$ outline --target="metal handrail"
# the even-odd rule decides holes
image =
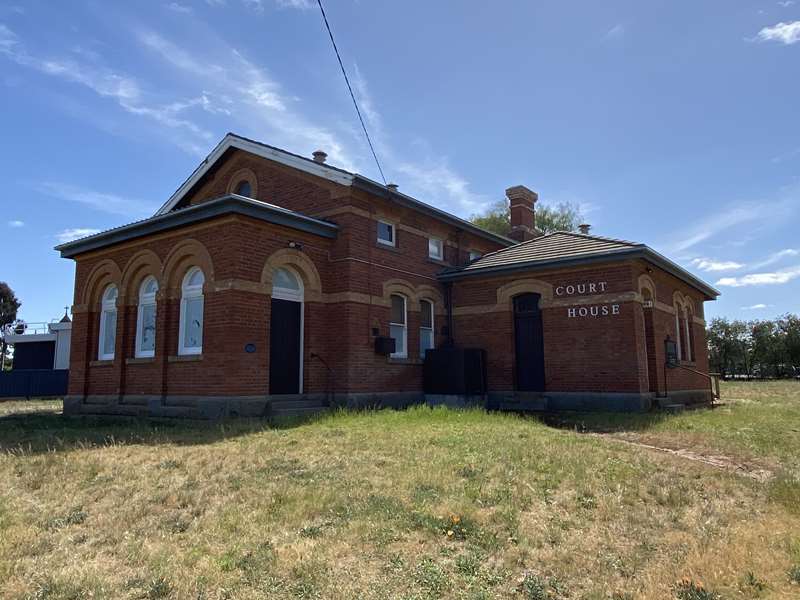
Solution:
[[[721,375],[718,373],[706,373],[678,363],[671,363],[667,362],[667,368],[679,368],[696,374],[708,378],[713,400],[720,400],[721,397],[720,392],[720,379]]]
[[[0,328],[0,338],[4,338],[9,335],[29,335],[46,334],[51,333],[49,326],[58,322],[59,321],[54,320],[50,322],[17,322],[6,325]]]

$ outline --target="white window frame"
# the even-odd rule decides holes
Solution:
[[[402,337],[404,352],[399,352],[397,351],[389,355],[392,358],[408,358],[408,298],[402,294],[396,293],[390,295],[390,337],[391,335],[391,327],[402,327]],[[404,323],[396,323],[391,320],[391,313],[392,309],[391,304],[391,298],[395,296],[400,297],[403,301]]]
[[[675,308],[675,317],[676,337],[677,357],[678,361],[683,359],[682,342],[683,335],[681,332],[681,320],[680,316],[681,308],[676,303]]]
[[[299,286],[299,290],[277,287],[273,283],[272,296],[273,299],[286,300],[300,303],[300,316],[299,371],[299,382],[298,389],[300,394],[303,394],[304,366],[304,285],[302,277],[294,270],[286,267],[278,267],[290,273],[297,281]]]
[[[685,336],[685,341],[686,351],[684,352],[685,356],[685,360],[691,362],[695,359],[692,354],[693,346],[690,337],[691,335],[689,317],[689,312],[684,306],[683,312]]]
[[[435,349],[435,302],[426,298],[420,300],[420,358],[424,358],[427,350],[431,349]],[[422,318],[423,312],[423,303],[426,303],[430,305],[430,327],[424,327]],[[431,331],[431,346],[429,347],[423,348],[423,339],[422,332],[425,331]]]
[[[101,305],[98,344],[98,360],[114,360],[115,356],[116,342],[116,328],[114,332],[114,348],[111,353],[107,354],[103,353],[106,330],[106,315],[113,312],[115,316],[114,322],[116,327],[118,317],[116,302],[117,303],[118,292],[117,288],[114,284],[110,284],[105,289],[102,296]],[[116,292],[111,299],[107,298],[112,290]]]
[[[205,281],[205,275],[199,267],[191,267],[184,276],[181,288],[181,296],[179,326],[178,355],[202,355],[204,324],[204,301],[203,288]],[[184,346],[185,338],[187,300],[200,297],[201,303],[200,346],[194,347],[188,347]],[[197,270],[203,275],[203,284],[196,286],[189,286],[188,282]]]
[[[135,358],[152,358],[155,354],[155,347],[151,350],[143,350],[141,347],[143,343],[144,333],[143,329],[144,323],[143,319],[145,307],[153,306],[153,309],[155,322],[157,323],[157,316],[156,295],[158,291],[158,283],[155,277],[149,276],[142,282],[139,292],[139,300],[137,312],[137,322],[135,346]],[[156,286],[154,292],[146,293],[145,291],[150,282],[155,282]]]
[[[389,221],[378,219],[376,226],[376,235],[377,243],[388,246],[392,247],[396,247],[397,236],[397,232],[396,225]],[[392,237],[391,241],[382,239],[380,236],[380,225],[382,224],[391,227]]]
[[[444,259],[444,242],[441,238],[431,237],[428,240],[428,254],[431,259],[443,261]],[[438,254],[434,254],[434,249],[438,250]]]

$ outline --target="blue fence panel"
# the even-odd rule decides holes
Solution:
[[[0,397],[23,397],[28,398],[58,396],[66,395],[69,370],[47,370],[14,370],[6,372],[0,372]]]

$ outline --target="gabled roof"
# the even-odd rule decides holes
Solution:
[[[161,232],[227,214],[239,214],[252,217],[267,222],[288,227],[329,238],[335,238],[338,234],[338,225],[313,218],[297,212],[234,194],[230,194],[225,196],[196,205],[159,215],[56,246],[62,257],[71,258],[82,253],[102,248],[142,236]]]
[[[362,189],[374,194],[384,197],[401,205],[424,213],[478,236],[506,246],[516,244],[514,240],[483,229],[467,221],[361,175],[354,173],[323,163],[253,140],[229,132],[203,161],[156,213],[156,216],[163,215],[175,209],[181,200],[222,157],[229,149],[238,149],[328,180],[341,185]]]
[[[713,299],[719,295],[718,291],[673,262],[644,244],[603,237],[570,232],[555,232],[519,244],[490,253],[462,267],[444,271],[439,275],[439,279],[445,281],[477,276],[486,276],[521,271],[533,271],[541,269],[637,258],[641,258],[668,272],[704,293],[708,298]]]

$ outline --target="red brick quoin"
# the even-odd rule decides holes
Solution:
[[[152,218],[59,246],[61,254],[76,261],[74,316],[67,413],[210,417],[269,414],[277,407],[346,404],[406,405],[424,400],[422,341],[432,338],[433,347],[479,348],[486,351],[487,392],[480,401],[508,407],[640,410],[660,401],[709,401],[708,358],[704,334],[703,303],[718,292],[642,244],[566,232],[543,236],[535,228],[535,193],[520,185],[509,189],[513,239],[495,235],[385,186],[326,164],[320,155],[313,161],[229,133],[181,188]],[[152,347],[140,345],[144,306],[140,306],[143,281],[157,281]],[[541,373],[530,390],[527,359],[519,328],[537,323],[525,342],[543,349]],[[392,357],[376,352],[376,338],[404,338],[407,352]],[[189,350],[179,342],[186,323],[198,321],[203,343]],[[666,368],[665,339],[677,342],[680,368]],[[535,299],[532,321],[522,319],[519,298]],[[192,292],[201,300],[201,313],[185,313]],[[189,292],[185,281],[199,270],[203,284]],[[296,290],[280,287],[284,271],[297,283]],[[110,285],[118,290],[115,304],[102,303]],[[113,347],[113,357],[101,351],[101,332]]]

